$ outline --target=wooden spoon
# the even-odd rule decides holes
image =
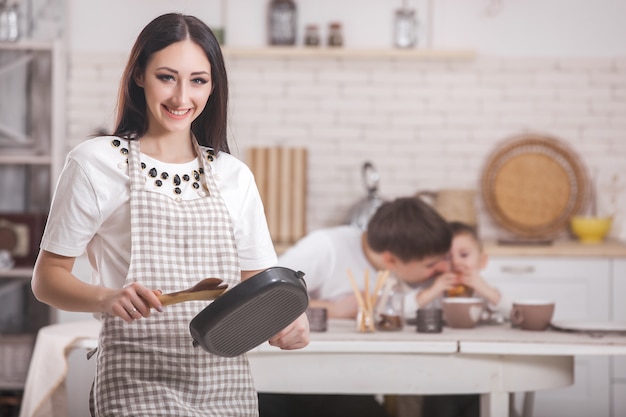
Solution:
[[[222,280],[218,278],[207,278],[202,280],[193,286],[185,290],[166,294],[159,295],[158,298],[164,306],[192,300],[213,300],[217,298],[228,288],[228,284],[223,284]]]

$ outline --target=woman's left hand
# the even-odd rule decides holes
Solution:
[[[291,350],[303,348],[309,344],[310,337],[309,324],[308,319],[305,313],[304,313],[284,329],[274,336],[269,339],[269,344],[284,350]]]

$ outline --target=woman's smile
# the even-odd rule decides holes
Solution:
[[[163,105],[162,106],[170,117],[180,120],[184,119],[187,115],[191,113],[192,109],[191,108],[181,109],[176,110],[168,107],[169,106]]]

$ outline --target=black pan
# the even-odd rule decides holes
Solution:
[[[240,283],[221,295],[193,318],[189,326],[194,346],[199,346],[208,352],[223,357],[235,357],[247,352],[264,342],[290,324],[307,309],[309,300],[302,272],[282,267],[272,267]]]

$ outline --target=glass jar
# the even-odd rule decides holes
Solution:
[[[392,331],[402,330],[404,324],[404,300],[405,294],[401,284],[397,278],[392,276],[387,279],[377,298],[375,309],[375,325],[377,330]]]
[[[8,33],[9,31],[9,9],[5,1],[0,1],[0,41],[8,41],[9,37]]]
[[[269,5],[268,18],[268,23],[269,45],[296,45],[296,29],[297,25],[296,4],[291,0],[272,0]]]
[[[363,333],[370,333],[375,332],[376,328],[374,320],[374,314],[371,308],[359,308],[357,313],[356,320],[356,331]]]
[[[8,38],[7,40],[11,42],[15,42],[19,39],[20,35],[19,26],[19,15],[17,6],[18,5],[14,4],[8,8]]]
[[[320,38],[319,29],[317,25],[313,24],[308,24],[305,29],[305,33],[304,44],[307,46],[320,46]]]
[[[335,47],[339,47],[343,46],[343,42],[344,42],[343,38],[342,27],[341,23],[337,22],[333,22],[329,24],[328,41],[328,46]]]
[[[415,11],[404,7],[395,12],[394,31],[394,43],[397,48],[411,48],[416,46],[417,42],[417,21]]]

